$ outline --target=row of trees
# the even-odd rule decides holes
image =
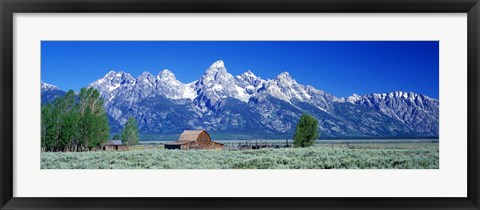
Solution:
[[[47,151],[84,151],[92,149],[107,141],[109,137],[109,129],[108,118],[103,107],[103,99],[100,98],[100,93],[96,90],[92,88],[82,88],[77,99],[73,90],[69,90],[66,95],[56,98],[54,102],[42,106],[41,115],[41,142],[42,150]]]

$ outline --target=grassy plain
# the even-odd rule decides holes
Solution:
[[[144,150],[142,146],[138,146],[129,151],[113,151],[56,153],[46,152],[41,152],[41,169],[48,169],[439,169],[439,151],[438,142],[411,142],[409,143],[345,143],[317,144],[313,147],[307,148],[287,148],[275,149],[241,150],[236,151],[226,150],[215,151],[211,150],[166,150],[161,148]]]

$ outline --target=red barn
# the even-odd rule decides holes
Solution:
[[[194,149],[212,149],[219,150],[223,149],[223,144],[216,142],[211,141],[210,135],[204,130],[185,130],[180,136],[179,140],[178,141],[170,142],[165,144],[165,149],[179,149],[183,150]]]

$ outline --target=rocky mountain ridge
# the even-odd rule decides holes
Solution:
[[[318,119],[322,138],[413,138],[438,137],[439,100],[415,93],[398,91],[388,93],[376,93],[359,96],[355,94],[349,97],[340,98],[312,86],[299,84],[288,72],[282,72],[272,79],[262,79],[249,70],[242,74],[234,76],[228,72],[224,62],[220,60],[213,63],[198,80],[185,84],[177,80],[172,71],[164,69],[155,76],[148,72],[144,72],[137,79],[125,72],[110,71],[103,77],[93,82],[88,86],[98,89],[105,100],[105,107],[110,118],[113,132],[120,129],[130,115],[136,117],[142,133],[163,135],[178,133],[185,129],[205,129],[214,133],[252,138],[282,137],[291,138],[296,123],[302,113],[310,113]],[[45,93],[42,84],[42,96],[52,91],[51,86],[45,85]]]

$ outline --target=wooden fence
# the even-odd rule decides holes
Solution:
[[[293,142],[288,140],[285,140],[285,142],[277,141],[257,140],[247,140],[243,142],[242,141],[232,142],[224,142],[224,150],[244,150],[253,149],[272,148],[288,148],[293,147]]]

